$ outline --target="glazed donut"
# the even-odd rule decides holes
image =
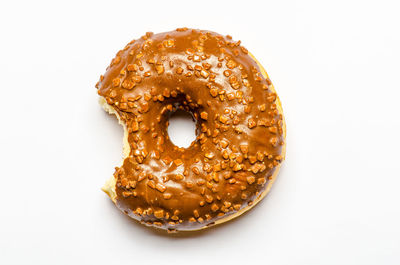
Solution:
[[[115,114],[125,129],[124,144],[124,159],[122,165],[116,168],[114,175],[103,188],[119,209],[129,216],[143,224],[171,231],[184,231],[197,230],[219,224],[238,216],[252,207],[266,195],[275,179],[285,154],[285,124],[279,99],[270,80],[262,67],[239,41],[233,41],[230,36],[224,36],[208,31],[180,28],[174,31],[159,34],[147,33],[139,39],[131,41],[124,49],[119,51],[96,85],[102,106],[110,113]],[[196,121],[196,138],[188,148],[177,147],[170,140],[167,132],[169,116],[178,109],[182,109],[192,114]]]

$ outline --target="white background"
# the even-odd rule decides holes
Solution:
[[[126,2],[42,1],[0,1],[0,108],[1,112],[0,149],[1,172],[0,187],[0,264],[275,264],[400,264],[400,163],[399,158],[400,138],[400,7],[398,1],[232,1],[131,1]],[[212,30],[239,39],[266,67],[282,101],[287,123],[287,158],[277,181],[269,195],[254,209],[234,221],[202,232],[179,235],[166,235],[138,225],[119,212],[99,188],[112,175],[122,156],[122,129],[113,117],[106,114],[98,105],[95,84],[116,52],[132,39],[137,38],[147,31],[160,32],[183,26]]]

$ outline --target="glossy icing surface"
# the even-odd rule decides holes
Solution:
[[[141,38],[130,43],[116,55],[97,85],[98,92],[117,112],[127,128],[130,154],[115,172],[116,184],[116,205],[129,216],[146,224],[169,230],[195,230],[211,224],[251,204],[264,189],[283,157],[282,151],[284,143],[283,118],[277,107],[277,95],[270,89],[271,81],[263,77],[257,64],[250,56],[247,50],[228,36],[222,36],[212,32],[182,28],[175,31],[157,34],[148,33]],[[169,117],[178,107],[190,112],[197,121],[197,139],[187,148],[179,148],[170,141],[167,131]]]

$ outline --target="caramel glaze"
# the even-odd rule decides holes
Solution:
[[[208,31],[180,28],[175,31],[157,34],[147,33],[139,39],[130,42],[123,50],[119,51],[96,86],[99,94],[116,110],[127,129],[130,154],[115,172],[116,184],[116,205],[127,215],[147,225],[170,230],[196,230],[212,224],[250,205],[264,190],[283,157],[284,136],[282,115],[277,108],[277,96],[273,90],[269,79],[263,77],[258,66],[238,40],[234,42],[230,36],[224,36]],[[179,148],[170,141],[167,131],[169,115],[179,108],[189,111],[197,121],[197,139],[187,148]]]

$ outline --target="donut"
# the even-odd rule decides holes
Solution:
[[[224,36],[210,31],[179,28],[174,31],[156,34],[149,32],[140,38],[132,41],[116,54],[96,85],[101,104],[106,111],[116,116],[124,129],[124,158],[122,164],[115,168],[115,172],[103,189],[122,212],[145,225],[173,232],[199,230],[231,220],[253,207],[268,193],[277,175],[285,154],[285,142],[286,130],[281,103],[265,70],[239,41],[233,41],[231,35]],[[173,145],[168,135],[169,118],[178,108],[191,113],[196,122],[196,138],[187,149]]]

